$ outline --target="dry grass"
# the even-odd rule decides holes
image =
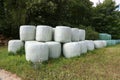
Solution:
[[[26,62],[24,54],[23,56],[16,55],[18,56],[8,56],[7,50],[6,47],[4,47],[0,48],[0,68],[3,68],[7,70],[17,74],[19,76],[24,80],[119,80],[120,78],[120,45],[116,45],[116,46],[109,47],[101,49],[98,49],[94,51],[90,52],[89,51],[86,55],[82,55],[79,57],[68,59],[66,59],[62,57],[58,59],[54,59],[47,61],[49,62],[44,62],[40,67],[40,69],[35,70],[31,64],[27,62]]]

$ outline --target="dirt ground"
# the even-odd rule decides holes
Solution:
[[[13,74],[2,69],[0,69],[0,80],[21,80],[21,78],[20,78],[15,74]]]

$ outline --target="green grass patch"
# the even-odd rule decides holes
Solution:
[[[24,46],[22,47],[18,50],[17,49],[16,53],[12,52],[8,52],[8,55],[21,55],[25,54],[25,50]]]
[[[41,63],[38,63],[34,64],[25,60],[25,55],[13,55],[9,56],[7,51],[7,47],[1,47],[0,50],[0,68],[3,69],[4,69],[13,73],[15,73],[24,80],[119,80],[120,78],[120,45],[115,45],[117,46],[113,46],[100,49],[97,49],[93,51],[91,51],[84,55],[82,55],[79,57],[78,57],[67,59],[63,57],[56,59],[50,59],[49,61]]]

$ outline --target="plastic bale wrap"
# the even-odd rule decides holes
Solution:
[[[80,54],[81,53],[82,54],[87,53],[87,49],[88,51],[87,46],[87,42],[85,41],[81,41],[79,42],[78,42],[80,46],[81,50]]]
[[[117,44],[119,44],[120,42],[119,40],[117,40]]]
[[[107,44],[107,46],[111,46],[112,45],[111,40],[106,40]]]
[[[72,28],[72,41],[74,42],[78,42],[80,39],[80,33],[78,28]]]
[[[69,43],[65,43],[63,46],[63,54],[66,58],[70,58],[78,56],[80,56],[80,52],[81,52],[80,46],[78,42],[73,42]]]
[[[120,40],[118,40],[118,44],[120,44]]]
[[[86,34],[85,30],[81,29],[79,29],[80,39],[80,41],[84,41],[85,39],[85,34]]]
[[[120,40],[118,40],[120,39],[116,40],[117,44],[120,44]]]
[[[48,44],[49,50],[49,57],[52,58],[59,58],[61,54],[61,44],[58,42],[46,42],[47,46]]]
[[[115,40],[115,43],[118,44],[118,42],[119,41]]]
[[[57,42],[66,43],[67,42],[71,42],[72,32],[70,27],[62,26],[56,26],[54,36],[54,40]]]
[[[20,26],[20,40],[25,41],[30,41],[35,39],[35,37],[36,27],[31,25],[22,25],[24,26]]]
[[[95,43],[91,40],[86,40],[87,48],[87,50],[91,51],[95,49],[94,44]]]
[[[28,45],[29,47],[29,44],[36,43],[38,43],[38,41],[25,41],[25,49],[26,49]]]
[[[106,47],[107,45],[107,44],[106,40],[95,40],[97,41],[101,41],[102,43],[102,47]]]
[[[116,40],[116,44],[119,44],[119,40]]]
[[[94,41],[94,44],[96,49],[99,48],[103,48],[104,46],[103,42],[99,40],[100,41],[96,40],[98,41]]]
[[[107,45],[107,43],[104,39],[103,41],[102,39],[103,47],[106,47]]]
[[[39,41],[45,41],[45,42],[53,40],[52,39],[52,35],[53,31],[52,27],[43,25],[38,25],[36,29],[36,40]]]
[[[102,40],[111,40],[111,35],[106,33],[100,33],[99,35],[99,39]]]
[[[109,46],[116,45],[116,43],[117,45],[116,40],[106,40],[107,44],[107,46]]]
[[[32,43],[28,42],[27,42],[25,47],[27,48],[25,48],[26,52],[26,60],[29,61],[33,62],[34,64],[34,62],[47,61],[48,59],[49,49],[47,44],[40,42],[30,42]]]
[[[12,53],[16,54],[17,51],[21,49],[22,46],[23,48],[24,44],[21,40],[10,40],[8,43],[8,52],[12,52]]]
[[[111,40],[112,45],[116,45],[117,43],[117,41],[115,40]]]

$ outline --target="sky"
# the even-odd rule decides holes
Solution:
[[[102,2],[105,0],[89,0],[92,1],[94,4],[95,7],[96,5],[99,1]],[[115,0],[116,4],[120,4],[120,0]]]

